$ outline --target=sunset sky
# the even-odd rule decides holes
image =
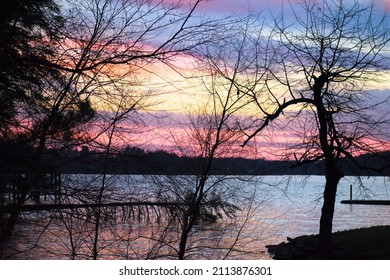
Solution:
[[[204,11],[210,14],[219,15],[224,15],[238,13],[244,13],[248,11],[248,8],[252,8],[254,10],[265,10],[269,9],[276,12],[281,10],[282,7],[287,8],[291,4],[299,3],[299,0],[275,0],[271,1],[267,0],[207,0],[199,6],[199,10]],[[358,0],[358,2],[363,3],[368,3],[373,2],[377,4],[381,9],[386,10],[390,9],[390,0]],[[354,2],[354,0],[345,0],[344,3],[349,3]],[[186,2],[194,2],[192,0],[188,1]]]
[[[155,96],[149,100],[151,105],[145,112],[140,112],[143,125],[137,127],[129,122],[122,124],[123,130],[136,131],[136,134],[130,133],[126,141],[131,140],[134,144],[139,144],[148,149],[163,149],[180,153],[180,149],[188,152],[192,134],[189,124],[189,116],[195,116],[209,99],[210,94],[205,90],[202,79],[184,79],[182,75],[189,76],[194,76],[194,62],[190,57],[182,56],[174,62],[180,67],[180,74],[168,66],[161,64],[150,65],[150,73],[142,73],[141,80]],[[232,15],[245,15],[249,10],[256,11],[261,11],[270,18],[270,14],[277,15],[283,8],[287,16],[291,11],[290,4],[295,5],[293,1],[274,0],[276,1],[262,0],[243,1],[239,0],[210,0],[200,4],[197,10],[197,14],[217,18]],[[234,140],[236,149],[229,156],[235,155],[259,158],[257,157],[275,158],[275,154],[279,153],[280,149],[291,143],[299,140],[300,127],[289,124],[289,130],[281,129],[282,123],[275,122],[275,129],[267,130],[268,134],[258,137],[248,145],[254,148],[246,147],[243,151],[239,146],[244,142],[244,137]],[[373,84],[370,90],[380,99],[387,98],[390,93],[390,77],[388,82]],[[378,12],[390,11],[390,0],[377,0]],[[244,119],[250,115],[255,116],[255,112],[246,116],[245,111],[240,118]],[[362,0],[362,4],[370,1]]]

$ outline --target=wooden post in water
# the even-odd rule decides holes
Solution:
[[[350,200],[352,200],[352,183],[350,186]]]

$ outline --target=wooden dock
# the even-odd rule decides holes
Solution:
[[[344,204],[352,204],[369,205],[390,205],[390,200],[342,200],[341,203]]]
[[[343,200],[342,199],[341,204],[350,204],[369,205],[390,205],[390,200],[357,200],[352,198],[352,186],[351,184],[349,189],[350,199],[348,200]]]
[[[48,196],[53,196],[56,202],[60,199],[61,191],[61,173],[58,171],[53,171],[53,172],[42,175],[39,182],[35,185],[30,187],[28,195],[28,198],[36,201],[40,201],[43,196],[46,201]],[[10,174],[4,173],[0,174],[0,199],[7,199],[13,201],[17,201],[23,187],[28,183],[28,179],[26,174],[16,172]]]

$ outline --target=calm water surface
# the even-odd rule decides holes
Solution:
[[[214,225],[202,226],[195,228],[189,242],[191,248],[189,258],[219,259],[224,257],[241,259],[246,258],[269,259],[264,245],[276,244],[286,240],[286,238],[318,233],[319,220],[321,211],[324,176],[267,176],[256,177],[229,178],[220,190],[236,192],[232,199],[243,209],[235,219],[227,219]],[[49,259],[90,258],[90,254],[93,232],[88,225],[88,217],[75,221],[59,214],[49,217],[37,215],[24,217],[24,222],[18,228],[16,236],[11,246],[11,258],[40,259]],[[99,238],[101,242],[99,247],[101,258],[108,259],[142,259],[155,256],[162,258],[170,258],[174,252],[177,241],[173,224],[169,226],[172,232],[162,231],[163,220],[158,224],[141,222],[137,223],[125,221],[112,223],[107,215],[106,226],[101,229]],[[351,184],[354,199],[390,199],[390,179],[383,177],[371,177],[367,178],[345,177],[340,182],[337,197],[334,220],[334,231],[373,226],[390,224],[390,206],[358,205],[341,205],[340,200],[349,199]],[[121,200],[134,195],[148,199],[150,188],[155,183],[155,179],[142,176],[121,176],[112,181],[105,191],[108,199]],[[98,188],[101,178],[88,175],[73,175],[68,179],[71,184],[90,185],[95,183]],[[235,249],[231,251],[227,250],[233,243]],[[169,181],[166,187],[170,188]]]

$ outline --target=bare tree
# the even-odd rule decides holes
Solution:
[[[1,235],[1,249],[9,238],[16,223],[22,206],[29,199],[31,190],[41,183],[42,177],[48,171],[42,156],[47,152],[98,140],[101,135],[115,128],[115,123],[136,108],[140,108],[145,103],[146,91],[135,93],[134,88],[142,83],[138,73],[153,61],[168,61],[177,54],[192,49],[198,35],[203,32],[207,25],[200,21],[189,23],[195,9],[202,0],[196,1],[190,7],[181,9],[183,1],[167,4],[163,1],[156,3],[150,0],[140,1],[117,1],[101,0],[75,1],[61,1],[62,6],[58,16],[62,28],[55,28],[56,36],[52,38],[44,33],[39,37],[43,44],[50,44],[52,48],[46,57],[40,56],[26,56],[21,58],[21,64],[36,65],[37,71],[50,69],[51,76],[43,74],[38,93],[27,102],[14,102],[20,107],[12,109],[15,114],[11,119],[15,121],[11,130],[16,136],[10,140],[10,133],[2,133],[2,139],[7,147],[19,147],[25,144],[32,147],[32,152],[26,167],[26,180],[18,191],[18,200]],[[106,104],[118,104],[121,109],[116,118],[95,126],[99,121],[97,112],[107,110]],[[40,25],[31,24],[28,28],[46,31]],[[126,109],[122,102],[126,99]],[[5,127],[6,120],[0,124]]]
[[[272,60],[272,65],[268,65],[266,79],[261,82],[261,91],[246,87],[248,96],[255,102],[262,115],[262,124],[250,134],[245,144],[278,119],[282,124],[291,123],[295,125],[302,141],[290,158],[301,164],[323,160],[326,180],[319,234],[319,250],[326,252],[331,251],[332,224],[337,187],[340,180],[344,175],[340,162],[343,158],[348,158],[359,165],[353,158],[363,153],[370,153],[384,149],[387,130],[382,126],[387,124],[388,112],[382,105],[387,102],[387,98],[377,99],[369,88],[370,83],[381,82],[381,72],[389,68],[387,53],[390,31],[386,24],[387,17],[378,16],[378,12],[373,4],[362,5],[356,1],[350,4],[335,0],[327,1],[305,1],[298,7],[292,7],[292,18],[289,22],[288,16],[283,14],[275,19],[266,49],[268,58]]]
[[[243,122],[243,129],[248,134],[243,146],[249,145],[255,138],[268,134],[272,138],[280,132],[287,134],[289,141],[284,144],[288,151],[283,152],[284,159],[295,160],[297,165],[316,162],[322,160],[324,164],[326,184],[324,190],[324,199],[320,224],[320,233],[319,250],[326,252],[331,251],[332,224],[337,187],[339,181],[344,175],[340,160],[349,159],[360,168],[371,169],[353,159],[359,155],[382,150],[387,147],[388,131],[385,127],[388,123],[388,98],[376,96],[372,89],[373,85],[385,80],[383,74],[389,67],[387,54],[390,31],[386,24],[386,16],[379,15],[373,4],[363,5],[357,2],[350,3],[334,0],[328,1],[305,1],[295,6],[291,4],[291,14],[286,10],[270,24],[266,24],[263,15],[250,15],[243,19],[243,23],[227,30],[233,39],[220,40],[220,45],[208,51],[208,62],[214,72],[219,74],[223,83],[231,83],[237,93],[237,97],[246,96],[242,100],[246,106],[248,114],[258,111],[251,127]]]
[[[186,77],[191,84],[200,82],[200,87],[205,90],[205,99],[199,104],[199,108],[190,108],[191,112],[183,120],[178,122],[185,132],[181,131],[179,135],[175,135],[174,130],[171,135],[174,145],[181,155],[191,157],[190,165],[186,168],[194,175],[184,178],[170,178],[170,183],[166,189],[161,189],[161,194],[170,200],[173,196],[182,205],[181,216],[178,220],[179,228],[178,248],[173,250],[179,259],[192,258],[203,250],[224,252],[226,258],[235,251],[241,237],[240,235],[242,230],[251,218],[258,198],[252,193],[248,195],[248,190],[241,189],[234,185],[229,185],[235,178],[224,175],[217,175],[218,172],[228,172],[229,166],[218,166],[215,159],[242,155],[242,149],[239,144],[244,141],[242,130],[243,117],[236,116],[246,104],[244,95],[237,93],[237,87],[233,82],[225,79],[225,75],[221,74],[213,63],[225,63],[226,71],[228,61],[222,59],[217,62],[214,58],[215,52],[222,52],[219,48],[223,37],[229,34],[217,29],[211,34],[212,40],[196,49],[194,55],[198,58],[195,73],[203,72],[202,76]],[[208,239],[202,246],[202,232],[207,231],[207,225],[218,223],[219,220],[232,219],[241,211],[246,212],[246,217],[236,232],[237,236],[231,243],[220,240],[214,244]],[[226,29],[233,28],[235,21],[231,20],[218,28]],[[240,65],[236,65],[233,76],[238,76],[241,70]],[[243,47],[246,42],[241,42]],[[183,142],[183,137],[188,140]],[[204,229],[198,227],[204,225]]]

